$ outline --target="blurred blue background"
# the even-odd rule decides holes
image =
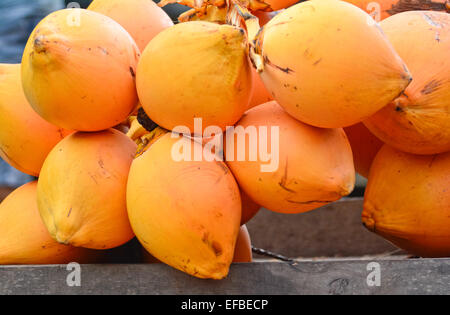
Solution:
[[[0,63],[20,63],[22,57],[22,53],[29,35],[40,20],[51,12],[67,7],[71,3],[78,3],[80,7],[85,8],[90,4],[91,0],[68,1],[60,0],[0,0]],[[15,187],[19,186],[29,181],[33,180],[33,178],[14,169],[0,159],[0,186]],[[180,13],[186,11],[186,7],[176,4],[166,6],[164,9],[171,17],[175,21]]]
[[[28,37],[31,32],[40,19],[53,11],[63,8],[65,4],[63,0],[0,0],[0,63],[18,63],[21,61],[22,53]],[[33,179],[33,178],[18,171],[8,165],[7,163],[0,159],[0,186],[4,186],[15,187],[25,183]]]

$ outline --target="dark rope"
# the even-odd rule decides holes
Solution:
[[[288,262],[295,262],[295,259],[291,258],[278,254],[272,252],[259,248],[252,246],[252,249],[253,253],[263,256],[264,256],[276,259],[281,261]]]

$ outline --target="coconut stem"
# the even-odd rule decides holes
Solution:
[[[137,148],[136,152],[135,157],[142,155],[153,143],[163,135],[167,133],[168,131],[160,127],[150,119],[141,107],[138,112],[138,116],[132,116],[129,118],[130,126],[127,136],[128,137],[137,144]]]
[[[249,56],[254,66],[258,72],[262,72],[264,69],[264,61],[262,56],[257,53],[256,45],[257,39],[259,35],[261,30],[259,20],[256,16],[252,15],[248,9],[244,6],[240,5],[239,3],[233,2],[232,7],[228,16],[229,24],[239,26],[243,24],[246,26],[249,45]]]
[[[157,124],[151,120],[145,112],[143,108],[142,107],[138,110],[137,120],[149,133],[158,127],[158,124]]]

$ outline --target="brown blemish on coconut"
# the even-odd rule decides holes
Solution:
[[[133,78],[136,78],[136,74],[134,69],[132,69],[134,68],[130,66],[129,69],[130,73]]]
[[[286,191],[292,193],[293,193],[297,192],[287,187],[288,169],[288,161],[286,158],[286,163],[284,173],[282,178],[280,182],[279,181],[279,186]]]
[[[441,83],[441,82],[436,80],[432,80],[427,84],[425,86],[421,91],[422,94],[427,95],[432,93],[438,89],[440,87]]]
[[[221,256],[223,254],[223,250],[221,245],[218,242],[214,241],[213,241],[211,245],[211,248],[216,256],[217,257]]]

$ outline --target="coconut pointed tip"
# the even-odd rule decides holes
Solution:
[[[413,79],[412,75],[408,72],[407,74],[403,75],[403,77],[402,77],[405,81],[405,83],[406,87],[410,85],[409,84],[413,81]]]
[[[231,261],[227,263],[222,263],[218,262],[215,264],[208,266],[198,266],[195,268],[191,268],[187,269],[183,268],[177,268],[180,270],[189,274],[194,277],[201,279],[219,280],[223,280],[228,276],[231,263]]]
[[[220,271],[218,271],[212,274],[207,278],[209,278],[213,280],[221,280],[225,279],[228,275],[229,271],[229,267],[227,267]]]
[[[413,81],[413,77],[410,72],[407,66],[403,62],[402,69],[403,67],[403,72],[401,76],[402,80],[403,80],[405,85],[405,89]]]
[[[68,235],[62,235],[62,233],[58,232],[57,232],[54,238],[55,238],[56,241],[61,244],[65,245],[69,245],[70,239],[71,238],[66,236]]]
[[[341,197],[345,197],[351,194],[353,191],[355,187],[355,180],[351,180],[344,184],[345,185],[340,186],[339,194]]]

